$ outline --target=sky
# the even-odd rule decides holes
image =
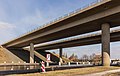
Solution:
[[[36,29],[38,27],[42,26],[42,25],[55,19],[66,14],[84,6],[93,2],[97,0],[0,0],[0,44],[2,44],[10,40],[22,35],[23,34],[32,30]],[[69,54],[69,55],[73,53],[77,54],[80,57],[88,52],[88,54],[95,53],[99,54],[101,49],[100,44],[96,45],[94,45],[78,47],[67,48],[63,49],[65,53],[66,52]],[[119,54],[120,50],[119,51],[120,46],[119,45],[120,43],[118,42],[116,43],[112,43],[111,46],[111,53],[113,53],[115,54],[110,57],[112,58],[120,58]],[[68,49],[69,51],[68,53],[67,51]]]

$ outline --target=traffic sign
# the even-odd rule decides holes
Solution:
[[[51,55],[49,54],[46,55],[47,61],[50,61]]]

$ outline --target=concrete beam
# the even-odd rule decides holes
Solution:
[[[106,23],[101,25],[102,29],[102,62],[103,66],[110,66],[110,24]]]
[[[30,43],[30,63],[34,63],[34,44],[32,43]]]

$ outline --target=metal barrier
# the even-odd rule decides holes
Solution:
[[[1,63],[0,66],[0,71],[8,71],[12,70],[10,71],[15,70],[29,70],[36,69],[40,69],[40,67],[39,63],[19,63],[21,62],[17,63],[11,62],[13,63]],[[79,65],[82,64],[78,62],[70,63],[69,61],[68,65],[70,66],[71,65]],[[50,66],[45,66],[48,67]],[[60,66],[62,66],[61,64]],[[55,66],[56,66],[56,65],[55,64]],[[63,64],[63,66],[64,66],[64,65]]]
[[[41,72],[41,69],[39,63],[1,63],[0,66],[0,76],[2,75],[17,74],[21,74],[32,73]],[[85,67],[90,67],[94,66],[92,64],[90,65],[81,65],[77,62],[73,63],[68,63],[71,65],[67,66],[69,65],[54,66],[45,67],[46,71],[63,70],[66,69],[80,68]]]
[[[4,71],[13,70],[25,70],[38,69],[40,68],[39,63],[1,63],[0,66],[0,71]]]

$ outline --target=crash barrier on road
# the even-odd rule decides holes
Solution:
[[[90,62],[68,62],[69,67],[71,65],[76,65],[74,64],[79,65],[84,64],[82,65],[86,64],[90,64],[89,65],[93,63]]]
[[[20,74],[29,73],[41,72],[42,68],[41,70],[40,65],[39,63],[15,63],[11,62],[13,63],[4,63],[0,64],[0,75],[16,74]],[[46,71],[62,70],[67,69],[80,68],[87,67],[91,67],[94,65],[88,65],[90,64],[86,65],[88,64],[82,65],[78,65],[80,64],[75,62],[76,64],[75,65],[71,63],[71,65],[70,66],[66,65],[65,65],[58,66],[60,65],[55,66],[57,65],[53,66],[45,67]]]
[[[21,62],[17,63],[13,63],[15,62],[9,63],[3,62],[5,63],[1,63],[0,66],[0,76],[3,75],[13,74],[17,74],[30,73],[39,72],[39,67],[40,69],[39,63],[19,63]]]
[[[59,65],[60,66],[67,65],[71,66],[69,65],[87,65],[85,64],[93,65],[93,63],[88,61],[89,62],[74,62],[62,63],[61,62],[57,63],[51,63],[47,62],[46,65],[46,67],[52,66],[56,66]]]
[[[50,71],[61,70],[70,69],[79,68],[92,67],[93,67],[93,65],[89,65],[85,64],[87,65],[76,65],[78,66],[74,65],[68,66],[69,65],[56,66],[46,67],[46,71]]]
[[[13,70],[26,70],[35,69],[39,69],[39,63],[15,63],[11,62],[13,63],[1,63],[0,66],[0,71]]]
[[[13,74],[23,74],[30,73],[34,73],[39,72],[39,69],[30,69],[28,70],[8,70],[0,71],[0,76],[8,75]]]

